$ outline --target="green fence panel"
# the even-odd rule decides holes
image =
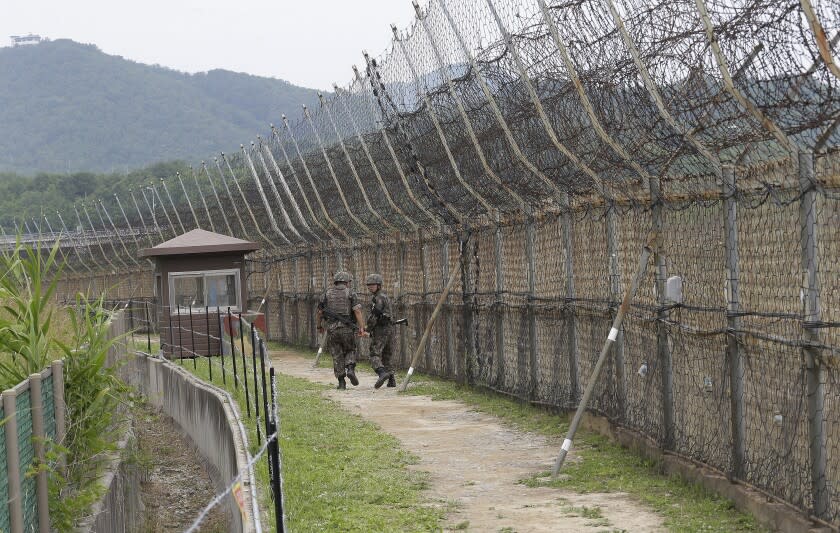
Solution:
[[[53,384],[53,377],[51,373],[50,376],[42,380],[42,400],[44,420],[44,428],[46,439],[51,440],[55,438],[55,408]]]
[[[0,502],[4,502],[0,505],[0,531],[10,531],[10,526],[9,507],[5,502],[8,502],[8,479],[6,455],[5,432],[5,423],[0,426]],[[5,420],[5,413],[0,405],[0,420]]]
[[[34,461],[34,445],[32,437],[31,390],[26,390],[17,397],[16,404],[18,431],[18,442],[20,458],[21,489],[23,513],[23,525],[26,532],[37,528],[37,505],[35,477],[27,474]]]

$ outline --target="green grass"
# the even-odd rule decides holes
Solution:
[[[663,516],[666,528],[676,532],[710,532],[765,531],[752,516],[739,512],[732,502],[700,486],[675,477],[663,476],[658,465],[598,435],[584,431],[578,431],[574,445],[574,452],[581,460],[567,461],[557,481],[550,481],[550,472],[542,472],[521,482],[527,486],[553,486],[581,493],[598,492],[623,492]],[[430,396],[434,400],[457,400],[481,412],[496,416],[516,429],[540,434],[550,438],[562,438],[566,433],[570,419],[568,415],[559,415],[490,391],[486,391],[415,373],[406,394]],[[302,355],[311,357],[312,353],[306,350],[296,350]],[[399,373],[398,383],[405,375]],[[285,349],[289,347],[274,345]]]
[[[323,392],[330,388],[301,379],[277,374],[277,387],[281,412],[281,431],[282,469],[288,528],[292,531],[438,531],[446,509],[446,502],[427,502],[421,492],[428,487],[427,474],[411,470],[407,466],[416,463],[416,457],[401,449],[398,441],[356,415],[350,414],[334,402],[324,397]],[[263,511],[263,527],[274,532],[273,504],[270,495],[267,466],[264,460],[258,463],[256,473],[261,495],[260,506]],[[184,368],[209,381],[207,359],[198,360],[195,370],[192,360],[184,360]],[[245,417],[245,398],[242,388],[235,392],[229,375],[227,389],[239,404],[241,414]],[[255,424],[245,419],[252,454],[257,450]],[[213,366],[214,384],[221,387],[220,367]],[[250,371],[248,376],[250,392],[253,398],[253,375]],[[213,358],[214,363],[220,363],[220,358]]]

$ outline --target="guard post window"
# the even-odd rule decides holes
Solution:
[[[216,270],[214,271],[184,272],[170,273],[170,301],[176,314],[180,308],[182,313],[191,307],[194,312],[203,312],[206,306],[213,309],[217,307],[225,309],[240,310],[239,293],[239,270]]]

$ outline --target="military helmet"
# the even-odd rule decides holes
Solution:
[[[344,271],[337,271],[334,276],[334,283],[348,283],[352,280],[352,276],[348,272]]]
[[[372,274],[370,274],[366,277],[366,281],[365,283],[366,285],[377,284],[381,286],[383,283],[383,279],[381,275],[376,273]]]

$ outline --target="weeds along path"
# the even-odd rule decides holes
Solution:
[[[138,440],[139,459],[145,474],[140,490],[145,509],[144,523],[136,530],[140,533],[181,532],[188,528],[206,505],[216,495],[216,490],[198,454],[187,439],[178,430],[171,419],[145,406],[139,409],[135,417],[135,434]],[[217,505],[205,519],[199,531],[203,533],[220,533],[227,530],[228,518],[223,508]]]
[[[361,415],[401,441],[403,447],[420,458],[415,468],[431,473],[429,498],[450,506],[444,527],[446,531],[460,530],[498,532],[642,532],[665,531],[661,517],[622,494],[582,494],[549,487],[529,488],[517,482],[521,479],[551,469],[559,444],[551,443],[542,436],[515,431],[503,425],[497,418],[473,411],[466,405],[453,401],[432,401],[429,397],[397,394],[394,388],[373,389],[375,375],[368,370],[358,369],[360,385],[344,391],[331,390],[325,393],[349,411]],[[312,360],[292,351],[275,349],[271,351],[272,364],[282,373],[326,384],[335,384],[331,368],[312,368]]]

